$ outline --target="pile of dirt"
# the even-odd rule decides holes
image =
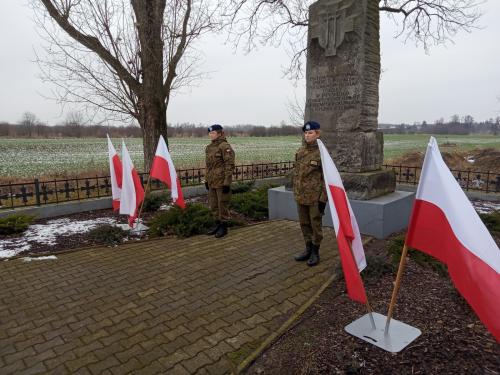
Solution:
[[[488,171],[496,173],[500,173],[500,150],[490,148],[485,149],[476,149],[468,151],[442,151],[441,153],[446,164],[450,169],[457,170]],[[410,151],[399,157],[388,160],[385,164],[392,165],[399,165],[413,167],[422,167],[425,154],[424,152],[416,151]]]
[[[489,171],[497,173],[500,173],[500,150],[491,148],[485,149],[479,149],[469,152],[470,158],[469,160],[474,160],[473,164],[473,168],[478,170]]]

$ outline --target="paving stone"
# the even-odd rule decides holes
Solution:
[[[94,248],[58,255],[58,261],[24,263],[17,260],[0,263],[0,373],[100,374],[111,375],[130,373],[158,374],[223,374],[234,371],[235,361],[241,360],[249,348],[259,344],[317,291],[330,276],[338,261],[336,252],[325,252],[319,267],[310,268],[294,262],[290,255],[289,247],[303,247],[300,229],[296,222],[274,221],[233,230],[222,240],[201,236],[184,239],[168,238],[150,241],[128,243],[115,248]],[[330,248],[335,244],[333,230],[324,228],[325,241]]]
[[[202,352],[200,353],[194,357],[189,359],[182,362],[181,365],[188,370],[191,374],[194,373],[200,368],[213,362],[212,361],[205,353],[204,353]]]

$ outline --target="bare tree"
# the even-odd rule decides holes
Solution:
[[[85,121],[84,117],[82,113],[78,111],[72,111],[67,114],[66,119],[63,124],[68,130],[71,136],[79,138],[83,136],[82,132],[84,124],[85,126]]]
[[[141,128],[143,137],[145,169],[149,169],[159,135],[163,135],[167,140],[167,110],[173,91],[190,84],[203,76],[195,69],[199,57],[193,45],[200,36],[216,27],[218,3],[212,0],[101,0],[31,0],[38,23],[47,42],[44,53],[46,57],[38,58],[44,80],[54,83],[56,87],[55,96],[61,103],[79,103],[99,110],[110,118],[120,121],[136,120]]]
[[[279,45],[286,41],[291,59],[289,65],[285,70],[285,74],[291,78],[298,79],[303,78],[304,68],[304,62],[307,46],[308,7],[314,0],[231,0],[226,13],[230,19],[232,40],[236,46],[243,44],[245,49],[249,52],[258,42],[265,44]],[[398,26],[399,30],[397,36],[409,40],[413,40],[426,49],[432,44],[439,44],[449,41],[461,30],[469,32],[474,28],[481,15],[478,7],[484,0],[368,0],[378,2],[380,11],[388,14]]]
[[[36,116],[33,112],[26,111],[23,115],[20,124],[21,125],[26,136],[30,137],[30,138],[34,136],[34,132],[35,132],[38,121]]]
[[[500,131],[500,116],[497,116],[494,123],[492,124],[491,129],[492,132],[494,136],[498,135],[499,129]]]
[[[287,103],[287,108],[290,121],[292,125],[297,126],[302,126],[304,121],[305,111],[304,100],[299,100],[295,94],[293,99],[289,99]]]

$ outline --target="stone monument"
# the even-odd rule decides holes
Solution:
[[[308,47],[306,77],[306,94],[305,121],[314,120],[321,124],[323,141],[329,150],[342,176],[344,185],[351,199],[366,200],[393,192],[395,188],[395,177],[393,172],[381,170],[383,159],[383,134],[378,129],[378,113],[380,66],[379,21],[378,0],[319,0],[309,7]]]
[[[383,134],[378,131],[378,109],[380,68],[379,13],[377,0],[320,0],[309,7],[308,51],[306,75],[306,96],[305,119],[318,121],[321,125],[323,141],[331,153],[340,172],[361,232],[381,239],[406,228],[414,199],[414,193],[395,190],[395,176],[393,172],[382,170],[383,156]],[[269,219],[280,219],[299,220],[292,191],[279,187],[268,191]],[[323,225],[333,226],[329,205],[323,218]]]

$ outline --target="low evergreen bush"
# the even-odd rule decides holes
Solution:
[[[0,235],[7,235],[20,234],[27,230],[29,226],[34,221],[34,216],[30,216],[26,215],[16,214],[17,215],[12,215],[4,218],[0,218]]]
[[[232,184],[231,187],[231,192],[234,194],[238,194],[247,192],[251,191],[254,187],[255,185],[255,181],[247,181],[243,182],[237,182]]]
[[[417,263],[423,266],[428,267],[432,269],[442,276],[447,276],[448,274],[447,268],[444,264],[432,257],[420,251],[410,248],[408,251],[408,256]],[[392,262],[394,266],[398,266],[400,261],[405,238],[405,235],[399,235],[389,240],[386,248],[388,253],[391,257]]]
[[[205,233],[216,224],[210,209],[201,204],[193,203],[188,203],[185,209],[182,209],[177,206],[172,207],[166,211],[157,213],[149,222],[149,234],[154,237],[170,234],[174,234],[180,237],[187,237],[199,234]]]
[[[145,198],[144,200],[143,209],[144,212],[154,212],[158,210],[163,204],[167,203],[170,199],[170,195],[166,193],[149,193]]]
[[[487,228],[492,234],[498,236],[496,237],[500,237],[500,210],[496,210],[486,214],[480,214],[480,216],[483,222]]]
[[[237,194],[232,197],[230,206],[234,210],[250,218],[258,220],[264,220],[268,218],[268,189],[275,187],[270,185],[265,185],[248,192]]]
[[[88,237],[92,240],[98,243],[108,245],[116,245],[122,243],[124,238],[126,235],[126,231],[118,227],[108,224],[104,224],[93,229],[88,232]]]

